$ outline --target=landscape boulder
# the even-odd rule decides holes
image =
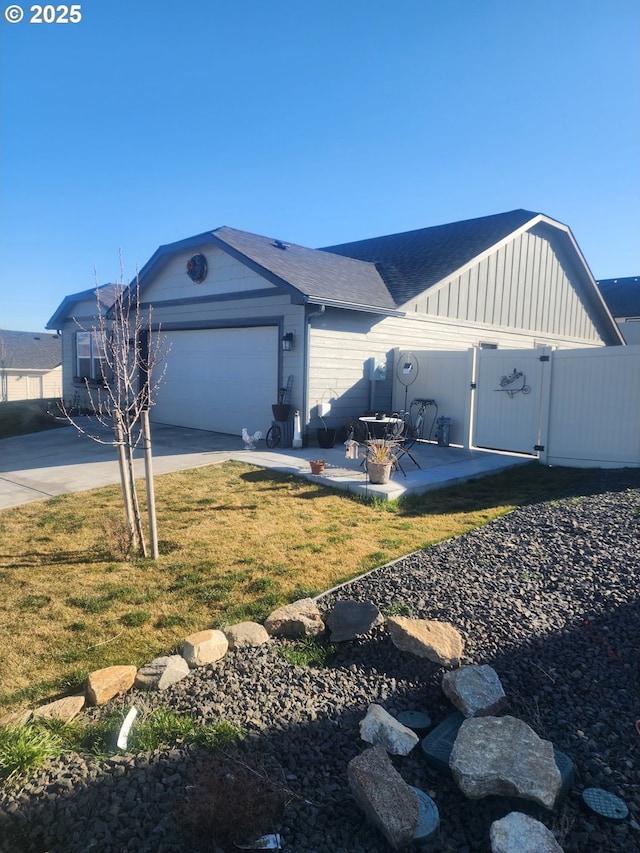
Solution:
[[[393,643],[399,649],[445,666],[458,666],[463,653],[464,644],[461,636],[457,629],[449,623],[432,620],[413,619],[407,617],[396,616],[387,618],[386,623]]]
[[[326,623],[330,631],[330,641],[335,642],[341,642],[348,641],[367,633],[374,627],[383,623],[384,619],[377,606],[370,601],[338,600],[326,618]]]
[[[487,665],[469,665],[445,673],[442,680],[442,690],[450,700],[466,717],[489,716],[495,716],[505,703],[506,697],[500,680],[494,669]]]
[[[204,666],[222,659],[228,651],[229,645],[228,639],[223,632],[219,630],[207,629],[193,634],[184,639],[182,650],[182,656],[190,667]]]
[[[26,709],[10,712],[8,712],[0,717],[0,728],[21,728],[27,724],[33,717],[33,709]]]
[[[563,848],[559,845],[551,831],[539,821],[528,815],[518,812],[512,812],[503,818],[492,823],[490,830],[491,853],[563,853]]]
[[[227,639],[230,649],[260,646],[270,641],[270,637],[263,625],[252,621],[245,621],[226,628],[224,632]]]
[[[58,720],[66,723],[71,721],[81,712],[85,705],[85,695],[72,695],[54,701],[34,709],[33,714],[34,719],[39,719]]]
[[[86,700],[88,705],[102,705],[119,694],[127,692],[134,684],[137,672],[137,667],[130,665],[117,665],[94,671],[88,675],[86,686]]]
[[[159,657],[146,664],[139,669],[135,680],[136,687],[151,690],[163,690],[180,681],[189,674],[189,667],[187,662],[181,655],[173,655]]]
[[[394,850],[398,850],[411,844],[418,826],[419,806],[417,794],[402,778],[393,766],[383,746],[374,746],[350,761],[347,770],[349,787],[355,800],[370,822],[380,830]]]
[[[511,716],[467,718],[462,724],[459,730],[450,755],[449,764],[456,782],[464,794],[471,799],[478,799],[490,795],[514,796],[539,803],[548,809],[552,809],[561,787],[561,775],[555,760],[553,746],[549,741],[543,740],[524,722]]]
[[[324,632],[325,626],[320,613],[316,604],[312,599],[306,598],[281,607],[272,612],[265,621],[264,626],[268,634],[272,637],[279,637],[291,639],[295,639],[303,637],[316,636]]]
[[[413,731],[402,724],[379,705],[371,704],[368,709],[367,714],[361,721],[359,725],[361,738],[368,743],[381,746],[389,753],[399,755],[407,755],[419,741],[418,736]]]

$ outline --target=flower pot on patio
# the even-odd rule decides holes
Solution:
[[[392,462],[376,462],[367,460],[367,468],[370,484],[386,484],[389,482],[392,465]]]
[[[330,448],[334,446],[336,435],[336,430],[328,428],[321,428],[317,430],[317,439],[318,443],[321,448]]]
[[[320,475],[324,472],[325,466],[325,460],[311,460],[310,465],[312,474],[316,475]]]

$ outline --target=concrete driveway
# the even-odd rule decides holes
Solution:
[[[520,456],[419,443],[411,451],[421,468],[406,460],[404,466],[406,477],[396,470],[387,486],[374,486],[368,483],[366,475],[358,460],[347,460],[342,445],[326,450],[315,447],[269,450],[262,439],[254,451],[246,450],[240,436],[161,425],[152,425],[153,461],[154,475],[217,463],[233,459],[263,467],[303,476],[336,488],[382,498],[397,498],[409,493],[421,492],[492,473],[531,460]],[[59,495],[120,483],[116,449],[108,443],[100,444],[77,432],[74,427],[68,425],[55,429],[0,441],[0,510]],[[326,460],[325,474],[320,477],[310,475],[309,460],[320,456]],[[82,424],[106,442],[110,441],[111,433],[86,419]],[[142,451],[136,451],[136,475],[144,476]]]

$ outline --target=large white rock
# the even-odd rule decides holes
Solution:
[[[324,632],[325,626],[315,602],[311,598],[306,598],[281,607],[272,612],[265,621],[264,626],[270,636],[294,639],[306,636],[316,636]]]
[[[82,710],[85,704],[85,695],[74,695],[65,697],[34,709],[33,716],[36,719],[52,719],[59,720],[63,722],[69,722],[75,718]]]
[[[407,617],[396,616],[387,618],[386,622],[393,644],[401,650],[430,660],[445,666],[458,666],[463,653],[464,645],[463,639],[457,629],[449,623],[433,620],[412,619]]]
[[[150,690],[163,690],[185,678],[189,673],[189,666],[182,656],[176,655],[158,657],[139,669],[135,681],[137,687]]]
[[[190,667],[204,666],[222,659],[228,651],[229,643],[227,638],[221,630],[207,629],[188,636],[183,643],[182,656]]]
[[[452,749],[449,762],[455,781],[466,796],[472,799],[478,799],[490,795],[514,796],[540,803],[548,809],[552,809],[561,787],[561,775],[556,763],[552,743],[542,739],[524,722],[511,716],[469,718],[462,723]]]
[[[229,644],[230,649],[250,647],[254,647],[268,643],[270,638],[264,626],[258,623],[250,621],[245,621],[225,628],[224,632]]]
[[[563,853],[563,848],[559,845],[551,831],[540,822],[526,814],[518,812],[512,812],[503,818],[492,823],[490,829],[491,853]]]
[[[442,681],[442,690],[450,700],[466,717],[487,716],[494,716],[504,704],[506,697],[500,680],[494,669],[487,665],[470,665],[453,670],[444,674]]]
[[[364,719],[359,724],[361,738],[368,743],[382,746],[389,753],[399,755],[407,755],[419,741],[418,736],[410,729],[400,723],[383,708],[376,704],[371,704]]]
[[[385,750],[380,746],[374,746],[350,761],[347,770],[349,786],[355,800],[366,815],[367,819],[382,832],[393,849],[398,850],[412,843],[418,823],[419,811],[418,797],[393,766]]]

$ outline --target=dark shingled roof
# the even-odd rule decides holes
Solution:
[[[123,289],[123,285],[116,283],[109,283],[100,286],[66,296],[63,300],[47,323],[45,328],[50,329],[60,329],[67,318],[73,316],[73,308],[78,302],[82,302],[88,300],[92,300],[95,305],[97,299],[101,307],[108,310],[114,303],[118,291]]]
[[[61,338],[57,335],[5,330],[0,330],[0,366],[8,369],[37,370],[50,370],[61,364],[62,351],[61,346]]]
[[[223,226],[213,231],[212,236],[218,244],[232,250],[235,256],[251,262],[252,268],[272,281],[290,285],[310,300],[393,310],[396,306],[374,264],[329,253]]]
[[[599,280],[597,284],[608,307],[613,317],[640,317],[640,277],[625,277],[621,278]]]
[[[401,305],[445,278],[539,214],[520,209],[508,212],[349,243],[326,247],[322,251],[375,263],[397,305]]]

